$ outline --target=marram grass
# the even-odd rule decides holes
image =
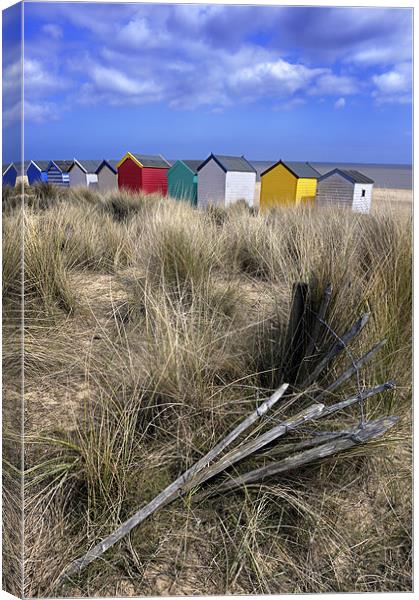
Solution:
[[[259,215],[241,206],[202,212],[172,200],[113,192],[103,196],[88,190],[58,190],[44,185],[26,198],[24,213],[12,192],[3,201],[3,274],[5,384],[5,435],[11,478],[17,467],[13,449],[16,400],[20,382],[20,247],[24,235],[25,331],[25,596],[54,596],[328,592],[405,591],[412,589],[411,554],[411,218],[391,204],[365,216],[330,210],[287,209]],[[362,372],[362,385],[370,387],[393,378],[397,388],[366,403],[369,419],[396,413],[402,419],[383,440],[243,491],[195,502],[192,494],[157,513],[73,582],[57,588],[61,570],[158,493],[215,444],[278,384],[293,282],[307,281],[317,296],[329,280],[335,286],[329,321],[340,334],[364,311],[371,312],[371,320],[352,349],[359,356],[384,336],[388,343]],[[334,415],[334,425],[341,429],[358,422],[357,408]],[[12,561],[5,573],[8,589],[18,590],[18,573]],[[349,363],[343,355],[319,384],[326,384]],[[337,400],[355,391],[353,380],[336,393]],[[15,552],[11,527],[5,533],[6,551]],[[13,504],[8,496],[8,512],[13,515]]]

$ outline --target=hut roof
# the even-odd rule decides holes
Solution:
[[[9,162],[2,165],[2,174],[4,175],[12,166],[16,168],[13,162]]]
[[[314,178],[318,179],[321,175],[309,162],[287,161],[279,160],[263,172],[261,175],[262,176],[281,164],[285,166],[288,170],[298,178]]]
[[[55,164],[61,172],[66,173],[69,171],[74,162],[74,160],[52,160],[54,161],[50,161]]]
[[[153,155],[135,154],[131,154],[145,167],[166,168],[170,167],[172,165],[161,155]]]
[[[181,162],[182,162],[195,174],[197,173],[198,169],[198,168],[203,162],[203,160],[196,160],[182,159]]]
[[[331,171],[323,175],[323,176],[318,179],[322,180],[334,174],[339,174],[350,181],[352,183],[366,183],[371,184],[375,182],[372,179],[360,172],[356,170],[344,169],[336,168]]]
[[[75,159],[73,164],[78,164],[82,169],[85,173],[95,173],[97,169],[100,165],[102,161],[102,160],[95,159],[83,160]]]
[[[110,160],[104,159],[98,165],[94,173],[98,173],[106,164],[116,175],[117,171],[117,166],[119,162],[120,161],[115,159]]]
[[[30,163],[32,163],[41,171],[45,171],[47,170],[50,163],[50,161],[48,160],[32,160],[27,162],[27,166],[25,161],[25,170],[29,167]]]
[[[22,162],[19,161],[11,163],[16,170],[19,177],[20,176],[25,176],[28,168],[31,162],[32,161],[26,161]],[[47,161],[48,163],[49,165],[49,161]]]
[[[216,155],[212,153],[204,162],[203,162],[198,166],[198,171],[212,159],[226,172],[230,171],[237,172],[256,172],[255,168],[242,156],[238,157],[234,156]]]

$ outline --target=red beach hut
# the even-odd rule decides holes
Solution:
[[[118,187],[121,189],[127,189],[133,191],[141,191],[145,193],[159,193],[163,195],[167,195],[167,172],[171,165],[165,158],[160,155],[152,155],[134,154],[127,152],[125,156],[120,160],[117,166],[118,176]]]

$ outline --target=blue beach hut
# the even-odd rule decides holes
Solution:
[[[26,170],[26,174],[28,178],[29,185],[48,181],[48,168],[50,164],[50,161],[42,160],[36,160],[38,161],[31,160]]]
[[[54,160],[49,163],[47,170],[47,179],[48,183],[59,186],[64,187],[69,187],[69,171],[74,161],[72,160]]]
[[[15,187],[16,183],[16,179],[18,174],[17,169],[14,163],[9,163],[2,166],[2,178],[3,186],[9,185],[7,186]]]

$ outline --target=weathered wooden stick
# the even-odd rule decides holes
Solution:
[[[333,405],[325,407],[320,417],[322,418],[343,409],[355,404],[370,397],[395,387],[396,383],[394,380],[390,380],[383,384],[378,385],[374,387],[363,391],[362,393],[362,397],[360,398],[359,394],[350,397]]]
[[[335,439],[347,436],[349,434],[355,429],[353,428],[349,429],[333,432],[331,432],[320,434],[293,444],[288,444],[283,448],[288,452],[295,453],[305,449],[314,447]]]
[[[105,552],[118,541],[124,537],[137,525],[143,521],[158,509],[174,500],[178,495],[179,490],[192,478],[218,456],[221,452],[271,408],[282,396],[288,387],[288,384],[284,384],[276,391],[252,413],[212,449],[179,477],[148,504],[138,511],[111,534],[92,548],[82,557],[72,562],[61,577],[66,578],[77,573]]]
[[[337,431],[333,432],[332,431],[321,434],[316,435],[313,437],[305,439],[299,442],[286,444],[283,447],[283,451],[290,454],[294,454],[303,450],[321,445],[327,442],[353,434],[358,428],[358,426],[351,428]],[[282,450],[280,447],[279,450]],[[259,456],[263,456],[263,454]]]
[[[312,438],[304,440],[298,443],[289,443],[284,446],[284,450],[294,452],[301,449],[314,446],[324,442],[347,434],[349,430],[348,429],[335,432],[331,431],[323,434],[319,432]],[[359,395],[355,395],[328,407],[326,406],[320,414],[311,420],[317,420],[341,410],[359,402],[360,398]],[[396,386],[395,381],[391,380],[383,384],[378,385],[373,388],[362,391],[362,401],[377,394],[393,388]]]
[[[308,386],[316,380],[321,373],[329,364],[348,344],[352,339],[360,333],[367,323],[369,319],[369,314],[365,313],[339,340],[337,340],[330,350],[326,354],[312,372],[301,385],[302,388]]]
[[[264,434],[233,450],[228,453],[212,466],[202,471],[195,477],[182,487],[182,493],[186,492],[213,477],[234,464],[253,454],[268,444],[308,421],[316,418],[321,415],[325,407],[321,404],[314,404],[296,415],[284,421]]]
[[[186,492],[203,483],[234,464],[255,453],[268,444],[303,424],[308,421],[313,421],[324,417],[357,403],[361,400],[359,395],[355,395],[328,407],[326,407],[321,404],[314,404],[265,433],[244,445],[230,451],[211,467],[207,468],[191,480],[186,486],[182,488],[182,493]],[[394,387],[396,383],[392,380],[364,391],[362,395],[363,400]],[[304,443],[311,440],[305,440],[301,443],[301,447],[317,445],[325,441],[346,435],[350,430],[342,430],[338,432],[331,432],[323,436],[319,435],[316,439],[322,440],[316,443]],[[300,448],[300,445],[293,447],[293,451]]]
[[[353,374],[367,363],[386,343],[387,339],[383,339],[374,346],[366,353],[360,358],[355,360],[353,364],[343,373],[330,385],[318,396],[316,396],[316,400],[320,400],[328,394],[336,389],[352,376]]]
[[[328,283],[325,288],[321,299],[319,309],[315,319],[313,330],[307,347],[306,354],[306,360],[311,360],[313,353],[317,346],[320,334],[322,323],[325,319],[326,314],[331,298],[333,290],[333,287],[331,283]]]
[[[336,439],[316,447],[288,457],[280,461],[268,464],[263,467],[234,478],[217,487],[210,491],[208,495],[227,492],[252,483],[260,482],[275,475],[293,470],[308,463],[313,462],[345,450],[359,444],[363,444],[371,440],[379,437],[385,434],[387,430],[397,422],[398,417],[393,416],[389,417],[384,417],[368,423],[362,428],[360,427],[355,428],[353,432],[345,437]]]

